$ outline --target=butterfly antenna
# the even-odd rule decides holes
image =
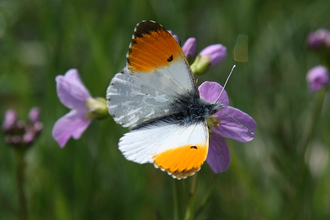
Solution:
[[[253,132],[245,126],[234,117],[228,113],[226,112],[222,109],[219,109],[223,112],[230,117],[237,123],[241,126],[252,135],[254,135],[254,132]],[[227,78],[223,87],[216,101],[215,101],[216,103],[221,96],[227,84],[227,83],[233,72],[236,67],[236,65],[233,65],[233,66],[230,73]]]
[[[245,126],[241,123],[235,118],[233,116],[221,109],[222,113],[223,112],[230,117],[236,122],[249,132],[251,135],[255,135],[253,134],[255,133],[250,130]]]
[[[237,65],[233,65],[233,66],[230,73],[227,78],[221,92],[220,93],[218,97],[215,102],[219,101],[218,100],[221,96],[226,86],[228,81],[232,74],[236,66]]]

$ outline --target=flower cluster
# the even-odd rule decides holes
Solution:
[[[192,72],[195,74],[200,75],[205,74],[209,69],[214,67],[227,57],[227,51],[226,47],[221,44],[216,44],[210,45],[205,48],[196,56],[196,39],[193,37],[189,38],[188,38],[182,47],[182,51],[183,51],[188,61],[191,65]],[[180,45],[181,45],[181,42],[177,36],[178,35],[172,35]]]
[[[27,123],[22,121],[18,120],[17,115],[15,110],[9,109],[6,111],[3,124],[2,125],[2,129],[5,134],[5,141],[10,145],[16,147],[27,147],[31,146],[34,141],[39,135],[41,131],[43,126],[40,121],[40,109],[37,107],[35,107],[30,110]]]
[[[320,28],[314,32],[312,32],[308,35],[307,40],[308,46],[311,48],[315,49],[319,49],[324,47],[328,49],[330,49],[330,32],[329,30],[324,28]]]

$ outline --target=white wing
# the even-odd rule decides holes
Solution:
[[[119,148],[126,158],[127,159],[141,164],[146,163],[154,163],[156,167],[158,167],[166,171],[174,177],[180,179],[191,175],[198,171],[206,159],[208,150],[208,132],[205,120],[200,122],[186,126],[180,126],[176,124],[170,124],[160,121],[158,123],[133,130],[127,133],[120,139]]]

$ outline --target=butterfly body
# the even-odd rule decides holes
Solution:
[[[107,104],[109,112],[117,123],[132,130],[120,138],[119,148],[127,159],[141,164],[146,163],[151,163],[178,179],[185,178],[197,172],[206,159],[208,151],[209,135],[206,122],[210,116],[222,107],[221,103],[216,103],[209,102],[200,97],[199,93],[189,66],[180,47],[173,37],[160,25],[152,21],[143,21],[137,25],[127,57],[127,66],[113,78],[107,91]]]

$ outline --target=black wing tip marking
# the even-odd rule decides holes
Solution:
[[[147,34],[151,35],[149,34],[153,31],[165,30],[163,26],[159,24],[154,21],[150,20],[145,20],[137,24],[134,34],[132,44],[134,44],[134,38],[144,37],[142,36],[146,34]]]
[[[157,32],[161,30],[166,30],[163,26],[159,24],[154,21],[150,20],[143,20],[143,21],[137,24],[134,30],[134,34],[133,34],[131,43],[129,47],[129,50],[126,57],[127,63],[129,66],[130,64],[129,55],[130,55],[132,51],[131,47],[137,43],[136,39],[139,38],[144,37],[142,36],[146,34],[150,35],[152,31],[153,32]]]

